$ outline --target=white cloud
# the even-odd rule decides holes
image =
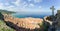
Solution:
[[[4,9],[5,8],[3,3],[0,3],[0,9]]]
[[[30,6],[34,6],[34,4],[30,4]]]
[[[29,5],[25,2],[22,3],[23,7],[24,8]]]
[[[17,6],[19,6],[21,1],[22,0],[16,0],[15,2],[11,2]]]
[[[16,0],[15,2],[12,3],[15,4],[16,6],[12,5],[9,4],[9,2],[8,3],[5,3],[5,5],[3,3],[0,3],[0,7],[1,9],[6,9],[10,11],[18,11],[18,12],[31,12],[31,10],[34,10],[34,9],[30,9],[25,7],[30,7],[30,8],[34,8],[36,6],[33,3],[29,3],[29,4],[27,2],[20,3],[21,0]],[[6,7],[5,5],[10,5]],[[35,12],[37,12],[37,10],[35,10]],[[41,6],[38,7],[41,8]],[[34,11],[32,11],[33,13]],[[31,0],[28,1],[31,1]],[[16,6],[18,6],[16,7]]]
[[[26,4],[21,8],[25,8],[29,5]]]
[[[42,2],[42,0],[34,0],[35,4],[36,3]]]
[[[16,9],[13,5],[7,6],[6,6],[2,3],[0,3],[0,9],[6,9],[4,10],[15,11],[13,10],[17,11],[14,9]]]
[[[28,7],[34,7],[35,5],[31,3],[31,4],[28,5]]]

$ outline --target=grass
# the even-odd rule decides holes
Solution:
[[[15,31],[15,30],[7,26],[4,21],[0,20],[0,31]]]

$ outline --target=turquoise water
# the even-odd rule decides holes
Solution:
[[[38,14],[17,14],[17,13],[13,15],[14,17],[21,18],[31,17],[36,18],[45,18],[43,17],[48,16],[52,15],[48,13]]]

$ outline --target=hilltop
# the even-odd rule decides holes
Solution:
[[[9,14],[16,13],[16,12],[4,10],[0,9],[0,12],[3,13]]]

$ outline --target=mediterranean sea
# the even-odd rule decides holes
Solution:
[[[46,16],[50,16],[51,14],[52,13],[48,13],[36,14],[21,14],[17,13],[12,15],[15,17],[20,18],[32,17],[35,18],[44,18]]]

